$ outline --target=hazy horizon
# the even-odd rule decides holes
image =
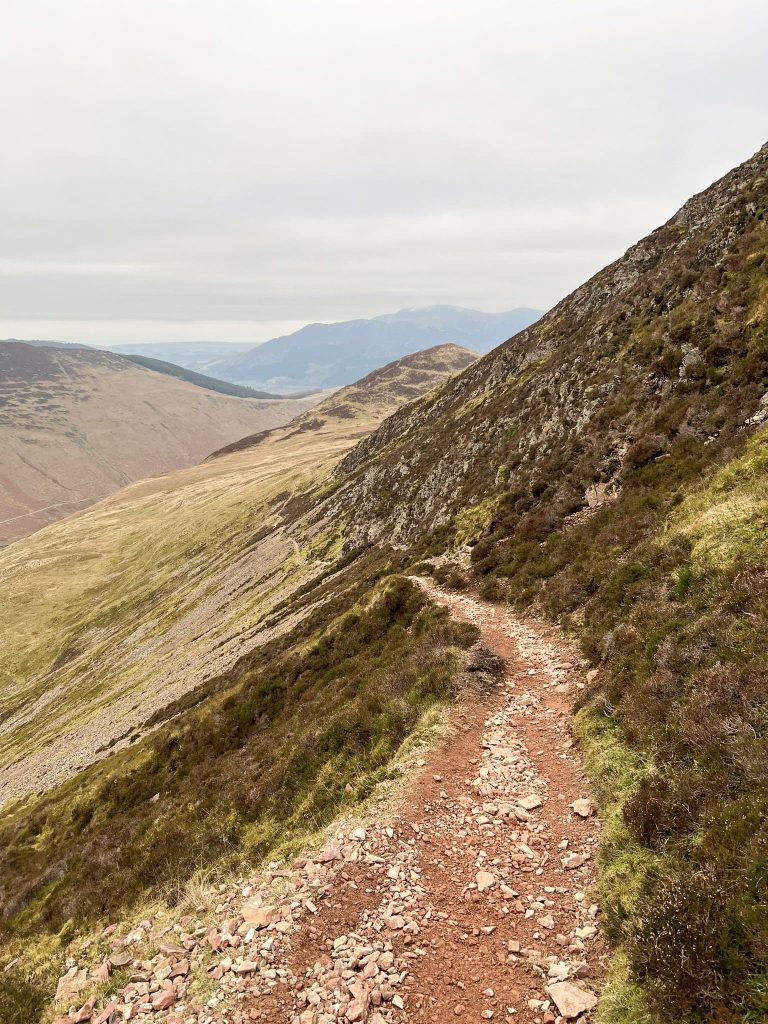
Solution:
[[[429,308],[426,304],[413,307],[402,307],[396,310],[381,311],[368,317],[353,317],[335,321],[331,320],[299,321],[294,325],[288,324],[286,329],[255,341],[246,341],[230,338],[196,338],[182,339],[170,337],[166,338],[148,339],[131,336],[122,340],[100,341],[48,336],[40,337],[13,335],[0,338],[0,341],[21,341],[36,342],[43,341],[61,343],[82,344],[109,349],[119,346],[132,345],[149,345],[167,344],[190,345],[219,345],[224,344],[257,346],[271,340],[292,334],[304,327],[314,324],[329,324],[358,319],[372,319],[389,314],[403,312],[410,308],[417,309]],[[489,314],[511,312],[511,310],[473,310]],[[452,306],[455,304],[445,303],[439,305]],[[538,310],[542,313],[547,311]]]
[[[9,0],[0,17],[0,102],[8,141],[0,174],[0,225],[5,243],[0,260],[0,335],[102,344],[173,341],[262,342],[310,323],[347,320],[416,305],[447,303],[494,312],[524,306],[545,310],[673,214],[683,201],[756,151],[764,141],[768,67],[764,57],[768,8],[754,0],[740,0],[725,19],[719,2],[650,3],[621,13],[608,0],[548,0],[531,10],[502,2],[393,4],[374,10],[347,0],[209,4],[135,3],[129,6],[76,0],[64,7],[50,0]]]

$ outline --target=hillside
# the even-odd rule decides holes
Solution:
[[[310,324],[287,336],[274,339],[230,358],[210,364],[209,372],[225,379],[276,390],[290,388],[326,388],[350,383],[386,363],[437,344],[456,343],[483,352],[514,334],[537,319],[541,312],[527,309],[516,309],[504,313],[492,314],[450,306],[435,306],[402,310],[397,313],[331,324]]]
[[[123,357],[90,349],[43,347],[0,342],[0,546],[91,504],[134,480],[195,463],[216,448],[254,430],[281,425],[322,397],[271,401],[228,397],[161,373],[136,366]]]
[[[348,522],[347,549],[387,539],[427,556],[470,543],[472,572],[453,575],[458,586],[476,580],[483,595],[555,617],[577,634],[597,673],[577,720],[605,820],[600,891],[610,935],[645,995],[621,989],[629,1018],[649,999],[654,1019],[754,1021],[766,1013],[765,818],[768,806],[765,648],[768,637],[766,494],[768,395],[768,147],[681,208],[680,212],[554,308],[540,322],[488,355],[430,397],[395,414],[340,463],[336,494],[322,507]]]
[[[59,972],[96,970],[110,955],[109,940],[138,974],[110,976],[96,996],[118,993],[141,1006],[136,984],[157,985],[147,1021],[178,1004],[194,1020],[292,1019],[275,1000],[282,990],[302,1024],[322,1010],[356,1022],[372,1010],[364,983],[389,963],[371,1019],[429,1021],[454,1017],[551,1021],[566,977],[565,1019],[593,1010],[602,967],[590,944],[604,934],[613,949],[607,984],[595,1013],[598,1024],[756,1024],[768,1015],[768,917],[766,913],[768,559],[768,145],[519,334],[371,429],[353,402],[335,394],[333,422],[319,407],[296,424],[167,480],[140,486],[0,554],[3,635],[20,637],[4,669],[2,755],[9,803],[0,819],[0,894],[8,971],[0,976],[0,1000],[48,1015]],[[580,777],[565,700],[577,695],[574,728],[601,820],[600,846],[571,847],[574,816],[591,816],[590,800],[570,801]],[[468,675],[499,674],[492,656],[475,646],[479,624],[511,652],[503,693],[461,701]],[[429,766],[419,794],[389,826],[379,803],[408,763]],[[435,762],[413,756],[431,730],[444,728],[455,706],[461,710]],[[274,953],[304,915],[312,915],[291,962]],[[190,982],[168,979],[178,968],[179,949],[189,951]],[[351,824],[361,808],[370,815],[372,839]],[[581,646],[581,655],[566,653],[555,623]],[[586,907],[593,853],[599,870],[593,903]],[[95,748],[109,720],[116,752]],[[516,803],[496,796],[499,777],[510,782]]]
[[[291,497],[325,474],[343,453],[405,400],[423,393],[476,358],[473,352],[445,345],[403,359],[338,392],[285,427],[260,433],[257,446],[233,444],[235,452],[180,471],[137,483],[95,506],[8,548],[0,556],[0,591],[5,599],[0,617],[0,678],[17,682],[0,690],[0,801],[61,781],[113,747],[137,738],[147,721],[204,680],[228,669],[241,653],[292,624],[290,618],[265,625],[273,608],[311,575],[321,571],[340,543],[339,527],[330,520],[306,529],[301,519],[285,521],[282,510]]]

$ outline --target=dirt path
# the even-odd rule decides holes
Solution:
[[[397,798],[382,794],[380,815],[362,825],[349,821],[319,853],[222,893],[215,923],[187,918],[163,928],[144,922],[167,952],[163,960],[144,964],[149,992],[123,996],[139,1013],[126,1019],[193,1024],[358,1024],[442,1024],[447,1021],[511,1021],[540,1024],[587,1017],[596,1003],[606,952],[600,933],[599,908],[589,900],[598,832],[578,754],[570,736],[570,708],[582,678],[577,659],[554,629],[516,619],[503,609],[468,596],[447,593],[420,579],[431,598],[449,607],[453,617],[477,624],[484,642],[506,660],[505,675],[492,695],[467,697],[451,712],[449,736],[434,749],[403,766],[414,779]],[[193,1000],[192,976],[206,973],[219,986],[202,1006]]]
[[[292,980],[288,990],[251,1005],[246,1019],[323,1024],[345,1020],[440,1022],[451,1020],[507,1020],[552,1022],[591,1008],[603,968],[604,947],[599,935],[599,910],[589,900],[597,831],[578,754],[569,735],[570,709],[579,679],[577,660],[553,630],[522,623],[497,606],[445,591],[419,580],[433,599],[449,607],[453,616],[479,626],[484,643],[504,658],[507,667],[499,694],[462,705],[454,714],[453,735],[421,764],[420,778],[405,798],[396,819],[341,838],[337,854],[344,861],[310,925],[293,937],[287,964]]]

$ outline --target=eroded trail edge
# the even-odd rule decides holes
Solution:
[[[598,832],[579,753],[570,734],[571,708],[583,675],[578,658],[553,628],[515,618],[507,610],[466,595],[444,592],[429,581],[417,580],[432,599],[448,607],[453,617],[477,625],[482,642],[505,660],[505,672],[494,692],[465,696],[450,714],[449,737],[403,766],[414,778],[397,798],[383,796],[376,819],[345,823],[320,852],[221,892],[213,920],[144,921],[140,929],[159,943],[160,955],[133,964],[142,971],[110,1009],[131,1019],[203,1024],[256,1021],[272,1024],[344,1024],[503,1020],[543,1024],[588,1017],[594,1009],[606,958],[598,907],[590,899]],[[116,942],[118,963],[137,939],[136,933]],[[201,1005],[200,974],[212,985]]]

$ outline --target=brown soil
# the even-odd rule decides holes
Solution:
[[[599,826],[593,816],[581,818],[568,805],[589,795],[578,752],[570,736],[571,706],[579,676],[578,659],[551,628],[514,619],[503,609],[464,595],[453,595],[423,583],[433,599],[448,606],[455,618],[476,623],[486,644],[506,660],[506,672],[498,693],[464,699],[452,714],[451,736],[428,756],[420,774],[405,795],[393,826],[392,853],[401,845],[416,846],[423,890],[415,911],[422,914],[419,934],[387,933],[396,954],[410,959],[410,971],[399,990],[405,1009],[382,1006],[387,1019],[436,1023],[451,1020],[553,1021],[559,1018],[547,992],[548,957],[581,965],[570,977],[580,987],[600,987],[606,951],[599,932],[599,914],[589,898]],[[287,962],[298,991],[310,983],[316,962],[331,963],[327,952],[339,935],[364,934],[386,893],[380,864],[354,863],[343,868],[314,918],[294,936]],[[531,812],[531,821],[523,824],[510,817],[495,825],[478,819],[476,808],[491,797],[479,795],[473,786],[490,738],[501,729],[510,739],[521,740],[527,761],[526,782],[516,789],[541,795],[543,805]],[[249,1005],[245,1019],[279,1023],[297,1019],[302,1006],[281,986]],[[482,894],[474,886],[480,865],[520,895],[501,894],[498,884]],[[570,852],[589,854],[584,866],[566,871],[561,862]],[[509,857],[517,841],[529,847],[534,857]],[[574,937],[575,928],[595,925],[598,933],[583,940]],[[374,841],[371,847],[389,863],[391,857]],[[530,912],[532,901],[543,897],[549,903]]]

